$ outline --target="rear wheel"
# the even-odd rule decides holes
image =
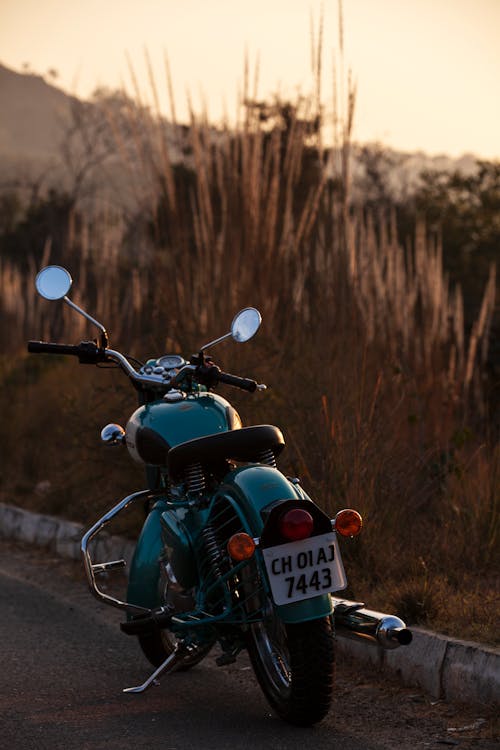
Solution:
[[[270,602],[263,620],[252,625],[249,636],[248,651],[259,683],[268,701],[281,718],[295,725],[309,726],[323,719],[329,710],[332,698],[334,674],[334,643],[331,623],[328,617],[296,624],[284,624],[277,616]]]

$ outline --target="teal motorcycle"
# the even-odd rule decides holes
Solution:
[[[213,391],[220,382],[251,392],[265,390],[265,385],[221,371],[206,352],[227,337],[241,343],[253,337],[262,322],[258,311],[250,307],[240,311],[232,322],[230,332],[202,347],[188,362],[176,353],[149,359],[142,364],[110,348],[106,328],[67,297],[72,282],[70,274],[61,266],[49,266],[38,273],[35,286],[44,299],[62,300],[98,328],[100,337],[74,345],[32,341],[28,345],[29,352],[75,355],[82,364],[112,363],[122,369],[138,393],[139,405],[124,428],[114,423],[102,428],[101,439],[108,445],[125,445],[133,459],[145,467],[148,488],[127,496],[86,531],[81,544],[84,566],[92,593],[100,600],[125,612],[122,632],[137,637],[142,650],[155,669],[142,685],[124,689],[128,693],[142,693],[164,673],[195,666],[218,644],[217,665],[232,663],[241,651],[246,650],[264,694],[277,714],[294,725],[312,725],[329,712],[333,690],[335,632],[375,642],[387,649],[411,642],[411,633],[400,619],[365,609],[363,604],[333,597],[347,585],[337,537],[358,535],[362,526],[361,515],[352,509],[340,510],[332,520],[308,496],[297,478],[284,477],[275,463],[285,444],[282,432],[274,425],[243,426],[238,414],[228,401]],[[136,502],[144,505],[148,512],[130,565],[126,602],[99,589],[98,574],[125,566],[124,560],[92,561],[95,538],[120,513]]]

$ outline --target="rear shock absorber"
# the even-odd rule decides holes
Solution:
[[[200,463],[193,463],[188,466],[185,473],[185,480],[188,493],[201,493],[205,488],[205,478],[202,467]]]
[[[216,579],[222,577],[222,571],[221,564],[223,561],[223,554],[218,543],[215,531],[212,525],[208,524],[200,533],[202,540],[203,549],[206,556],[206,562],[214,578]]]
[[[274,453],[270,448],[259,453],[258,458],[259,463],[265,464],[274,468],[278,467],[277,466],[276,459]]]

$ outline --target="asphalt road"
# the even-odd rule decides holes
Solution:
[[[401,688],[395,680],[339,662],[336,697],[330,716],[314,729],[299,729],[286,725],[270,712],[244,655],[228,667],[216,667],[214,653],[190,672],[168,675],[143,695],[124,695],[121,688],[141,683],[150,672],[135,640],[119,632],[120,613],[97,602],[88,594],[77,563],[64,562],[40,551],[0,540],[0,617],[3,648],[0,672],[0,749],[5,750],[123,750],[152,747],[164,750],[244,748],[280,748],[363,750],[414,750],[419,747],[440,748],[447,745],[488,750],[499,747],[494,738],[494,718],[481,708],[433,704],[422,692]],[[462,730],[476,721],[476,729]]]

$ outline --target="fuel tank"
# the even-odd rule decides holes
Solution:
[[[172,402],[162,399],[141,406],[131,416],[126,427],[125,441],[132,458],[140,463],[156,466],[166,466],[168,452],[172,447],[195,438],[241,428],[242,424],[239,415],[227,400],[215,393],[203,393],[201,394],[190,394],[181,400]]]

